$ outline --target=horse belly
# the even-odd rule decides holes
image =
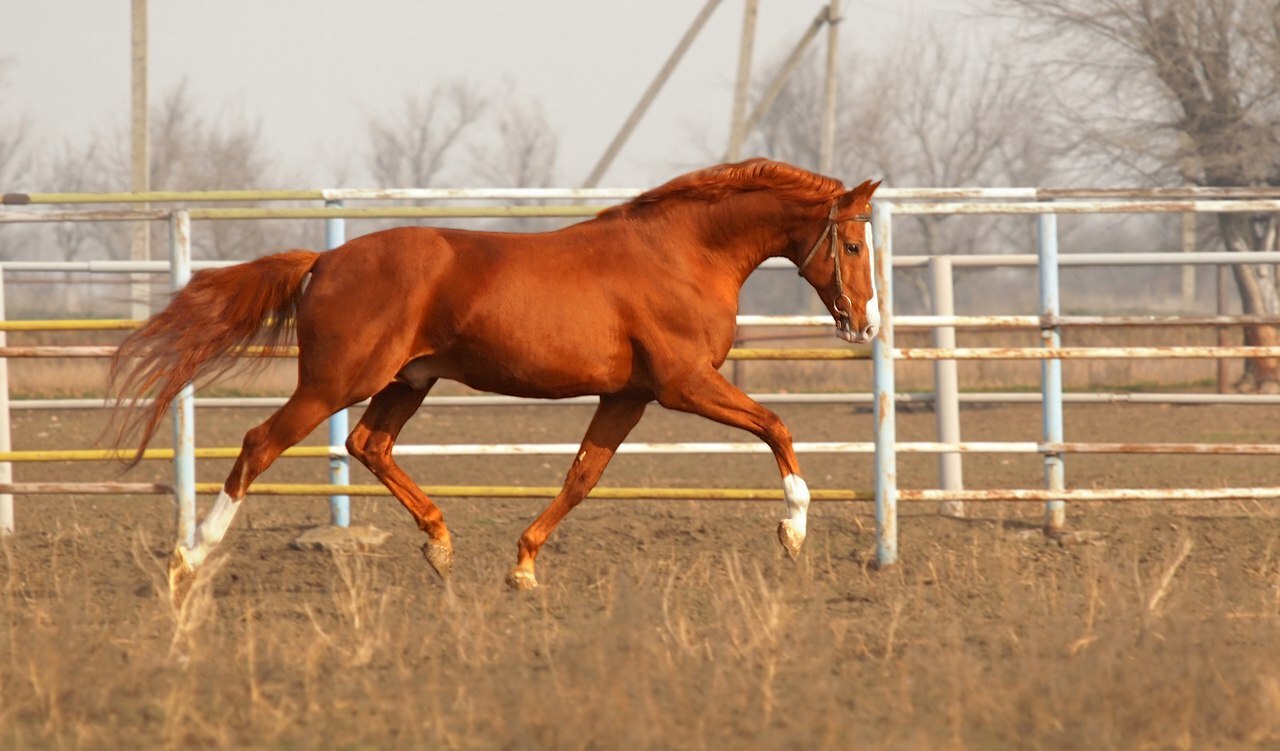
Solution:
[[[424,354],[430,351],[429,366],[435,374],[481,390],[519,396],[554,398],[619,392],[633,388],[644,375],[637,372],[634,339],[636,335],[631,306],[624,305],[627,287],[606,282],[576,266],[551,262],[556,259],[535,255],[512,262],[508,258],[491,259],[484,276],[437,290],[424,317]]]
[[[554,342],[527,341],[479,346],[471,343],[460,343],[447,352],[414,360],[402,370],[400,378],[410,383],[430,377],[439,377],[457,381],[478,390],[515,396],[538,398],[563,398],[625,391],[636,387],[636,374],[629,348],[611,348],[607,350],[589,350],[557,346]]]

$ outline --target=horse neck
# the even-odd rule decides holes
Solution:
[[[768,194],[758,192],[745,194],[710,205],[710,210],[704,205],[693,213],[698,219],[698,233],[702,243],[727,269],[731,269],[740,286],[753,271],[769,258],[782,257],[798,263],[797,248],[802,244],[807,248],[811,239],[820,236],[826,207],[788,204]]]

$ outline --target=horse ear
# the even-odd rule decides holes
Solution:
[[[839,203],[842,207],[846,207],[869,201],[874,192],[880,185],[882,181],[876,181],[866,180],[840,197]]]
[[[875,191],[880,185],[882,181],[877,181],[865,180],[851,191],[854,195],[863,200],[869,201]]]

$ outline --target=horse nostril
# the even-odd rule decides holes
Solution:
[[[874,339],[878,332],[878,327],[875,325],[869,325],[863,330],[862,334],[867,341]]]

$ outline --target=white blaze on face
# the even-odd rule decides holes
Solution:
[[[876,284],[876,270],[875,247],[871,222],[865,222],[864,243],[868,251],[868,260],[872,293],[866,305],[866,319],[868,325],[878,330],[881,322]]]

